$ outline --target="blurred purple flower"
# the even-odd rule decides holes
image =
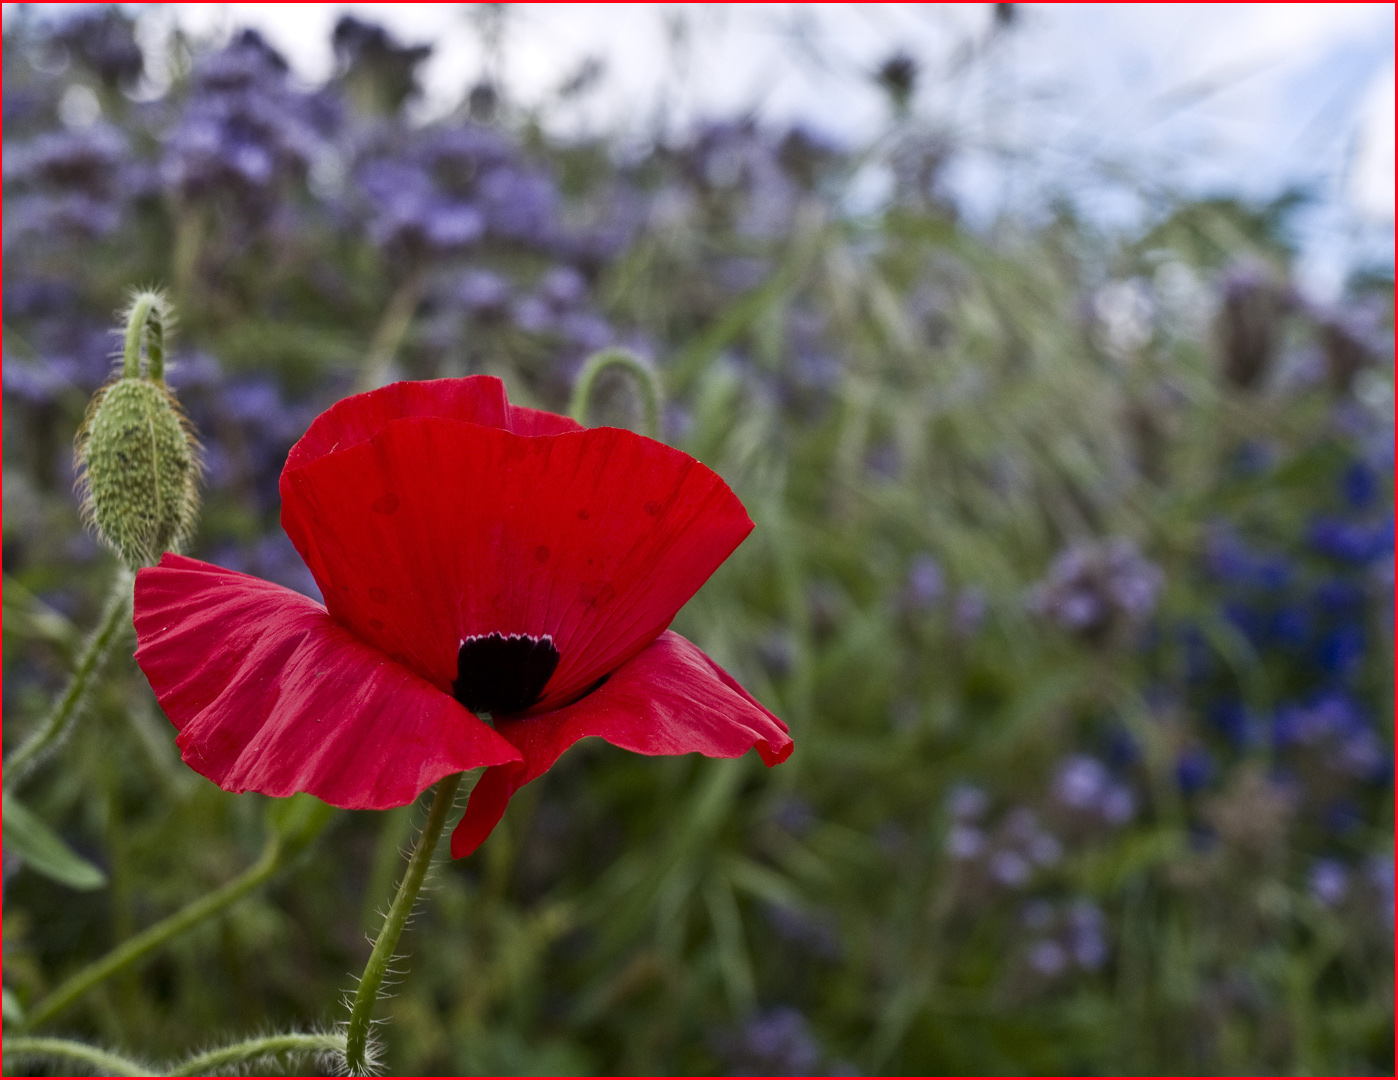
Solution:
[[[1182,792],[1192,794],[1201,790],[1213,780],[1216,770],[1212,756],[1203,747],[1190,747],[1181,753],[1176,764],[1176,780]]]
[[[1107,769],[1100,761],[1086,754],[1075,754],[1062,761],[1056,773],[1053,784],[1054,795],[1063,805],[1080,810],[1095,809],[1106,790],[1110,779]]]
[[[906,605],[915,610],[926,610],[936,605],[945,593],[944,579],[939,562],[929,554],[921,553],[913,558],[904,591]]]
[[[1054,561],[1046,578],[1031,590],[1028,603],[1031,610],[1050,619],[1064,629],[1089,638],[1100,637],[1117,625],[1142,623],[1152,613],[1164,578],[1159,568],[1142,557],[1131,542],[1122,538],[1102,542],[1076,544],[1062,552]]]
[[[952,858],[963,861],[975,858],[981,854],[986,845],[984,834],[978,829],[972,826],[961,824],[954,824],[948,832],[946,843],[946,851]]]
[[[973,636],[982,626],[989,611],[989,605],[983,591],[974,586],[966,586],[958,592],[953,621],[956,632],[963,637]]]
[[[968,783],[961,783],[953,787],[948,793],[946,802],[948,809],[955,819],[969,821],[976,820],[983,816],[989,807],[990,799],[983,789]]]
[[[731,1075],[812,1075],[823,1056],[806,1019],[798,1010],[788,1006],[781,1006],[759,1014],[747,1023],[735,1040],[731,1040],[723,1056],[728,1060]]]
[[[1018,852],[1010,850],[998,850],[989,859],[989,873],[996,882],[1009,888],[1019,888],[1027,883],[1032,873],[1032,869],[1027,859]]]
[[[1308,888],[1311,896],[1326,907],[1335,907],[1342,903],[1349,891],[1349,873],[1343,864],[1332,858],[1317,859],[1308,873]]]
[[[51,45],[66,49],[81,63],[97,74],[100,80],[110,88],[132,89],[144,73],[143,54],[135,36],[135,25],[132,19],[116,5],[101,5],[66,15],[50,30],[49,41]]]
[[[1028,956],[1028,963],[1033,970],[1044,977],[1053,978],[1063,973],[1069,962],[1068,954],[1058,942],[1051,940],[1041,940],[1031,946]]]
[[[510,282],[500,275],[488,270],[470,270],[462,276],[453,293],[455,299],[472,314],[479,316],[499,316],[507,310],[511,292]]]

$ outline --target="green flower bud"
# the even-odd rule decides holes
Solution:
[[[83,515],[98,536],[134,568],[155,563],[165,550],[177,550],[191,537],[197,520],[200,465],[199,446],[189,422],[163,379],[164,352],[172,321],[168,303],[160,292],[138,292],[128,310],[122,372],[94,395],[75,443]]]

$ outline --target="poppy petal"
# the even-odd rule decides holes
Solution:
[[[404,805],[446,774],[520,759],[515,748],[455,701],[338,626],[320,605],[289,589],[192,559],[166,554],[158,566],[139,571],[136,586],[135,621],[139,646],[135,655],[166,712],[180,732],[177,742],[187,764],[228,791],[254,790],[278,797],[304,791],[342,808],[379,809]]]
[[[673,755],[697,752],[710,757],[734,758],[755,747],[768,767],[786,760],[794,747],[785,724],[765,708],[694,644],[668,630],[591,694],[569,706],[543,715],[496,722],[498,732],[520,750],[524,763],[488,768],[472,793],[465,814],[452,835],[452,856],[459,859],[473,852],[498,823],[513,793],[549,769],[566,749],[580,739],[596,735],[621,748],[646,755]]]
[[[550,636],[560,658],[531,715],[569,703],[657,638],[682,606],[753,528],[742,504],[715,473],[680,451],[622,429],[599,428],[539,438],[431,417],[393,420],[369,440],[282,474],[283,525],[317,579],[332,617],[447,693],[458,674],[458,649],[465,639],[483,634]]]
[[[509,405],[503,381],[496,377],[480,375],[463,378],[398,382],[341,400],[317,417],[289,453],[284,472],[301,467],[322,456],[367,441],[390,421],[415,416],[439,417],[509,430],[524,436],[549,435],[584,429],[570,418],[539,410]]]

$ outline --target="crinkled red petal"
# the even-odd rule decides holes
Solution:
[[[509,404],[503,382],[496,377],[480,375],[463,378],[399,382],[341,400],[316,418],[288,455],[285,471],[297,469],[326,454],[365,442],[391,421],[408,417],[438,417],[509,430],[526,437],[583,430],[580,424],[564,416]]]
[[[583,738],[596,735],[623,749],[649,755],[700,753],[710,757],[736,757],[755,747],[768,767],[786,760],[794,747],[785,724],[751,696],[696,646],[674,632],[666,632],[619,670],[599,689],[572,705],[547,714],[497,722],[497,731],[520,750],[524,763],[488,768],[472,793],[465,814],[452,835],[451,852],[455,859],[471,854],[496,826],[514,792],[546,771],[570,745]]]
[[[370,439],[282,474],[283,525],[317,579],[332,617],[444,691],[456,679],[458,646],[468,636],[488,633],[551,635],[561,659],[532,714],[568,704],[651,642],[753,527],[740,502],[715,473],[683,453],[623,429],[600,428],[540,438],[433,417],[392,421]]]
[[[335,623],[320,605],[284,587],[169,553],[158,566],[139,571],[135,594],[136,657],[165,711],[180,732],[177,741],[186,763],[224,789],[237,792],[252,790],[279,797],[306,791],[335,806],[358,809],[382,809],[406,804],[443,776],[481,766],[520,760],[512,745],[455,701]]]

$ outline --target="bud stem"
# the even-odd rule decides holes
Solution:
[[[113,646],[130,623],[134,575],[123,567],[117,573],[108,596],[101,622],[86,643],[68,685],[46,718],[10,755],[3,765],[5,790],[12,790],[68,733],[92,680],[100,671]]]
[[[662,394],[659,377],[652,367],[631,350],[615,347],[596,352],[585,363],[579,375],[570,405],[570,415],[580,423],[585,423],[597,377],[604,370],[610,367],[621,367],[631,374],[641,393],[645,410],[645,434],[652,438],[659,438],[659,417]]]
[[[103,1049],[67,1039],[8,1036],[4,1039],[4,1053],[8,1073],[13,1074],[12,1057],[40,1057],[80,1063],[107,1075],[116,1076],[145,1077],[163,1075],[148,1066]]]
[[[164,334],[163,301],[160,294],[150,291],[139,292],[132,302],[127,322],[123,355],[123,378],[138,378],[141,374],[141,356],[143,341],[147,360],[147,376],[154,382],[163,382]]]
[[[443,778],[439,783],[425,823],[391,907],[388,912],[358,986],[346,1032],[346,1059],[350,1075],[366,1075],[368,1062],[368,1040],[374,1004],[401,934],[412,911],[463,775],[459,773]]]
[[[262,1058],[292,1053],[328,1053],[343,1057],[345,1042],[344,1036],[337,1033],[284,1033],[247,1040],[215,1049],[189,1058],[172,1068],[170,1076],[212,1076],[216,1070],[226,1069],[230,1066],[252,1062]]]

